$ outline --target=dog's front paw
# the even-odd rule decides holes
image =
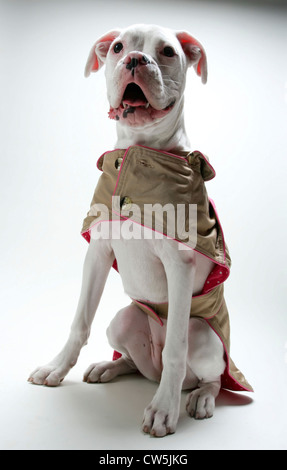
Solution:
[[[28,381],[36,385],[43,385],[53,387],[59,386],[68,372],[68,371],[63,368],[56,365],[49,364],[43,367],[39,367],[33,371],[31,375],[29,376]]]
[[[152,436],[159,437],[163,437],[169,434],[175,433],[179,415],[179,407],[175,404],[173,405],[170,401],[169,406],[164,406],[164,400],[160,401],[154,399],[149,406],[145,409],[142,427],[143,432],[148,433]]]

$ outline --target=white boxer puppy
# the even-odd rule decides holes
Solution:
[[[91,227],[90,234],[91,238],[84,266],[82,288],[78,306],[68,341],[59,354],[45,366],[36,369],[28,379],[31,383],[57,387],[76,363],[82,346],[87,343],[91,326],[109,272],[116,258],[125,290],[132,299],[148,301],[157,304],[168,302],[168,321],[163,317],[160,325],[147,315],[134,303],[119,311],[109,326],[107,333],[111,346],[123,355],[117,360],[93,364],[87,370],[84,376],[85,382],[107,382],[119,375],[140,371],[146,378],[160,382],[156,394],[144,413],[142,430],[154,436],[163,436],[175,432],[179,416],[181,389],[191,389],[187,402],[187,413],[196,418],[207,418],[212,416],[216,398],[221,386],[221,377],[226,367],[223,345],[215,331],[202,318],[190,318],[192,297],[200,294],[208,276],[214,267],[212,260],[193,250],[178,250],[178,242],[168,239],[112,239],[97,239]],[[177,32],[152,25],[136,25],[123,30],[112,31],[97,40],[90,53],[86,67],[85,75],[98,71],[102,65],[106,65],[107,94],[110,105],[109,117],[117,121],[117,136],[116,149],[126,149],[134,144],[178,154],[190,148],[184,125],[184,92],[187,68],[193,66],[204,84],[207,79],[207,67],[204,49],[192,36],[185,32]]]

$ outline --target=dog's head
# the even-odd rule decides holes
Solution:
[[[89,55],[85,71],[85,76],[89,76],[91,72],[96,72],[106,63],[106,75],[108,99],[110,104],[110,110],[109,117],[127,125],[138,127],[163,118],[170,113],[181,100],[184,92],[186,71],[192,64],[204,84],[207,80],[207,65],[205,52],[201,44],[188,33],[175,31],[152,25],[135,25],[123,30],[115,30],[109,32],[96,41]]]

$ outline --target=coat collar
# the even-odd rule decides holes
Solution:
[[[111,153],[117,153],[119,158],[125,158],[128,153],[135,152],[139,149],[144,150],[148,156],[152,152],[156,152],[160,154],[164,155],[168,158],[178,157],[179,165],[183,159],[183,161],[187,161],[193,169],[201,173],[204,181],[208,181],[212,179],[217,175],[214,169],[211,165],[207,156],[201,152],[196,150],[194,151],[180,151],[175,154],[173,153],[138,145],[128,147],[127,149],[115,149],[110,151],[104,152],[98,160],[97,164],[98,168],[102,171],[103,163],[105,156]]]

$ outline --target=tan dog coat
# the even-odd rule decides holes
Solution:
[[[90,209],[83,223],[82,234],[89,243],[91,227],[103,221],[111,220],[115,221],[128,219],[178,241],[196,250],[209,258],[215,263],[215,267],[208,276],[201,294],[193,297],[190,316],[203,318],[218,335],[224,346],[226,366],[222,379],[222,388],[240,391],[254,391],[243,375],[230,358],[230,335],[229,316],[224,297],[223,283],[229,276],[231,261],[222,230],[213,201],[208,198],[204,182],[213,179],[215,173],[206,156],[199,152],[181,152],[177,155],[141,146],[132,146],[127,149],[119,149],[108,152],[101,156],[98,162],[98,167],[102,172],[95,190]],[[139,307],[156,321],[162,324],[161,318],[167,318],[168,304],[154,304],[133,300]],[[168,214],[160,220],[153,210],[155,203],[174,209],[175,224],[168,223]],[[189,214],[189,204],[196,205],[196,220],[186,216],[182,224],[179,220],[177,207],[185,207],[185,214]],[[190,222],[197,223],[197,236],[190,236]]]

